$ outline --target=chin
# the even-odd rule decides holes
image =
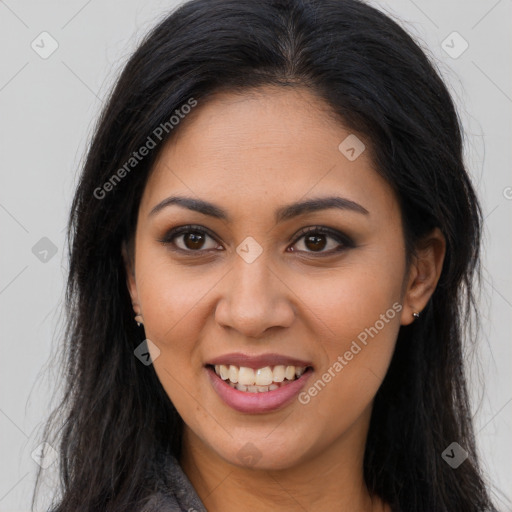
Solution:
[[[271,441],[265,438],[266,434],[259,437],[254,436],[251,441],[247,436],[243,439],[235,441],[229,446],[225,447],[227,449],[222,451],[216,450],[218,455],[231,464],[241,468],[268,471],[273,470],[275,471],[289,469],[299,465],[305,456],[306,453],[304,443],[298,438],[296,443],[289,439],[288,443],[281,442],[286,434],[280,433]]]

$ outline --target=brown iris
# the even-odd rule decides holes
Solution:
[[[200,249],[204,243],[205,239],[205,235],[197,232],[188,232],[183,235],[185,245],[189,249]]]
[[[313,250],[322,250],[326,245],[325,236],[316,234],[306,235],[304,242],[308,249]]]

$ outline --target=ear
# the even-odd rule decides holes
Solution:
[[[126,281],[128,290],[131,297],[132,306],[138,322],[142,323],[138,317],[142,316],[138,295],[135,277],[134,252],[133,247],[129,248],[126,242],[123,242],[121,249],[123,259],[126,273]]]
[[[434,291],[440,277],[445,256],[446,248],[446,244],[445,237],[437,226],[416,245],[416,253],[411,264],[407,281],[407,285],[404,291],[403,306],[401,317],[401,325],[408,325],[414,321],[413,312],[421,313]]]

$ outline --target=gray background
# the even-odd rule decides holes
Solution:
[[[79,168],[99,110],[123,63],[149,28],[177,3],[172,1],[113,0],[27,1],[0,0],[1,65],[0,70],[0,132],[1,149],[0,224],[1,228],[0,279],[1,354],[0,369],[0,512],[28,512],[37,464],[30,455],[40,443],[40,428],[51,406],[58,400],[58,360],[62,326],[60,311],[67,264],[64,227]],[[512,511],[512,357],[511,314],[512,302],[511,267],[512,176],[510,172],[512,139],[511,120],[512,103],[511,42],[512,0],[440,0],[424,2],[410,0],[378,1],[372,3],[397,17],[435,59],[457,102],[466,132],[467,162],[479,191],[485,215],[485,233],[483,257],[484,277],[481,300],[482,324],[480,349],[470,354],[469,365],[479,451],[501,511]],[[47,493],[55,487],[57,463],[45,470]],[[59,46],[46,60],[39,55],[54,44]],[[39,36],[45,30],[51,36]],[[43,501],[38,509],[45,510]]]

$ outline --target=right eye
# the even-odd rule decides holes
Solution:
[[[200,226],[189,225],[177,227],[171,230],[159,241],[165,245],[170,245],[174,246],[173,250],[177,250],[183,252],[196,253],[204,251],[219,250],[219,245],[211,234],[206,230]],[[204,246],[208,244],[208,239],[210,239],[210,246],[205,248]]]

